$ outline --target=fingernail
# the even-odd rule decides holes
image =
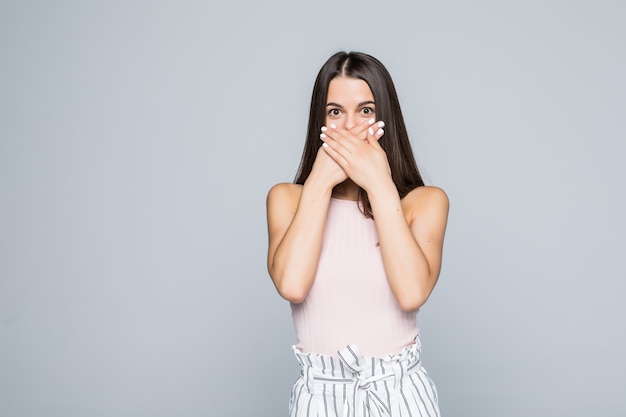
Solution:
[[[384,132],[382,128],[380,129],[376,132],[377,135],[381,136],[385,133]]]
[[[373,119],[368,120],[368,124],[370,125],[374,124],[375,120],[376,119],[371,118]]]
[[[332,129],[336,129],[336,125],[334,124],[330,124],[330,126]]]
[[[385,126],[385,123],[383,121],[379,121],[377,125],[381,128]]]
[[[373,128],[369,127],[371,128],[368,128],[368,132],[370,135],[374,135],[374,131]]]
[[[325,149],[326,148],[329,146],[328,144],[324,142],[322,145]]]
[[[321,133],[320,136],[321,139],[325,139],[327,136],[323,133]]]
[[[326,132],[327,131],[327,127],[326,126],[322,126],[321,129],[322,132]]]

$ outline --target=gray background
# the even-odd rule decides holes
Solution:
[[[443,187],[450,196],[451,208],[441,281],[420,314],[425,364],[438,385],[444,416],[623,416],[625,412],[625,250],[626,62],[626,5],[620,1],[581,1],[309,2],[68,2],[1,1],[0,8],[0,416],[286,416],[287,399],[298,370],[290,350],[294,337],[287,303],[278,297],[266,272],[265,194],[272,184],[293,179],[303,143],[311,88],[318,69],[331,54],[341,49],[366,51],[382,59],[395,79],[416,155],[428,183]]]

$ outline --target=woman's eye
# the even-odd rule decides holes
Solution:
[[[374,113],[374,110],[372,108],[366,107],[367,108],[363,108],[361,111],[363,114],[370,115]]]
[[[341,112],[337,109],[330,109],[328,113],[331,116],[338,116],[340,113]]]

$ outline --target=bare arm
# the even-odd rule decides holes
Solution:
[[[419,187],[412,191],[401,201],[393,185],[368,192],[377,229],[384,266],[391,289],[403,310],[412,311],[423,305],[430,295],[438,279],[441,268],[443,243],[447,220],[449,203],[446,195],[441,189],[433,187]]]
[[[267,198],[267,214],[269,241],[268,248],[268,271],[280,295],[290,302],[299,303],[305,299],[314,281],[322,245],[323,233],[332,190],[335,185],[347,178],[341,169],[324,151],[320,150],[311,173],[303,186],[291,184],[278,184],[271,189]]]

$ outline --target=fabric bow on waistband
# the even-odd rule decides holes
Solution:
[[[356,375],[352,380],[353,390],[352,398],[346,398],[344,402],[343,417],[360,417],[364,416],[375,417],[386,417],[390,416],[390,410],[387,405],[372,388],[374,382],[389,378],[395,376],[392,374],[383,374],[374,376],[366,377],[362,375],[364,361],[363,357],[355,345],[348,345],[337,352],[340,359],[347,368]]]

